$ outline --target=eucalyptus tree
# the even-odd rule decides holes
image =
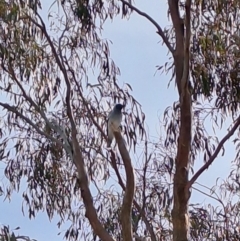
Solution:
[[[169,29],[165,28],[131,1],[118,0],[108,1],[65,0],[52,3],[47,22],[42,18],[41,1],[0,1],[0,33],[1,93],[5,100],[0,102],[4,111],[1,114],[1,159],[5,164],[5,174],[11,184],[2,191],[10,197],[14,190],[19,190],[20,183],[26,176],[27,188],[23,195],[24,201],[30,218],[35,216],[37,211],[46,210],[50,220],[56,213],[59,217],[59,227],[67,218],[72,223],[64,237],[71,240],[83,239],[88,240],[172,240],[176,241],[195,240],[238,240],[238,221],[239,203],[232,200],[237,197],[239,156],[239,70],[239,2],[215,0],[206,1],[178,0],[168,0],[169,15],[172,25]],[[139,104],[131,94],[132,89],[129,83],[120,88],[118,77],[120,71],[109,56],[109,42],[101,38],[101,32],[107,18],[113,18],[118,14],[129,17],[133,11],[143,17],[153,25],[169,52],[171,62],[157,68],[161,70],[172,71],[170,82],[175,82],[178,97],[175,103],[164,112],[162,125],[165,131],[165,140],[154,142],[149,138],[145,129],[145,116]],[[193,185],[218,157],[228,139],[235,135],[236,154],[234,169],[224,183],[212,191],[210,196],[220,203],[219,207],[189,204]],[[107,114],[115,101],[127,105],[121,132],[114,133],[118,149],[114,147],[110,150],[106,149],[106,128]],[[206,124],[213,121],[213,128],[220,128],[226,119],[232,121],[224,137],[218,141],[217,133],[213,138],[206,130]],[[142,158],[136,162],[130,161],[138,146],[144,147]],[[194,163],[198,156],[203,157],[202,167],[195,172]],[[97,77],[92,76],[91,71],[97,72]],[[162,100],[160,96],[156,103]]]

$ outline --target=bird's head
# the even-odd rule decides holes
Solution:
[[[116,110],[120,110],[121,112],[122,108],[124,108],[124,105],[120,104],[116,104],[115,107]]]

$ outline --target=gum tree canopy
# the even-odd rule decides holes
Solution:
[[[159,1],[159,7],[163,4],[168,4],[169,9],[168,13],[172,26],[165,28],[137,6],[137,2],[118,0],[71,0],[53,1],[47,18],[42,17],[46,9],[41,10],[41,1],[0,0],[0,72],[1,108],[0,127],[1,141],[0,148],[1,166],[4,170],[5,180],[0,187],[1,195],[10,199],[14,191],[18,191],[21,183],[26,183],[26,189],[23,193],[24,209],[32,219],[38,211],[45,210],[50,220],[56,214],[59,219],[59,227],[65,220],[70,220],[71,224],[65,235],[66,240],[100,240],[104,241],[121,240],[125,241],[138,240],[166,241],[209,240],[239,240],[239,154],[240,144],[239,140],[240,56],[239,44],[240,4],[239,0],[226,1],[222,0],[169,0],[165,2]],[[104,31],[104,22],[120,14],[124,17],[130,17],[133,11],[155,26],[157,34],[167,48],[170,61],[157,68],[163,72],[170,71],[172,75],[170,82],[176,85],[176,102],[167,108],[160,123],[163,131],[157,142],[150,139],[145,126],[145,117],[141,106],[133,96],[130,83],[120,84],[118,78],[120,71],[109,56],[109,41],[101,38],[101,31]],[[220,155],[224,155],[224,144],[230,139],[236,150],[236,157],[232,162],[233,168],[228,178],[214,187],[196,187],[196,181]],[[115,136],[117,145],[110,150],[106,149],[106,124],[107,114],[116,102],[126,104],[121,133],[116,131]],[[191,192],[200,191],[216,201],[217,205],[191,204]],[[5,225],[0,232],[0,240],[30,240],[24,236],[16,236]],[[202,165],[199,169],[193,167],[196,160]],[[221,130],[226,133],[220,138],[217,130]],[[139,146],[143,148],[141,155],[136,151]],[[156,105],[162,101],[160,96],[156,100]],[[210,135],[209,126],[213,128]]]

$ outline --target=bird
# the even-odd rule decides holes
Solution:
[[[122,113],[121,111],[124,107],[124,105],[120,104],[116,104],[110,113],[109,113],[107,121],[107,147],[110,147],[113,139],[114,137],[114,132],[118,130],[121,124],[122,118]]]

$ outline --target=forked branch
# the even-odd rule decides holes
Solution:
[[[214,161],[227,140],[232,136],[240,125],[240,116],[239,116],[236,121],[232,128],[228,131],[228,132],[222,139],[218,145],[215,151],[209,159],[195,174],[188,183],[186,187],[187,190],[191,187],[198,178]]]

